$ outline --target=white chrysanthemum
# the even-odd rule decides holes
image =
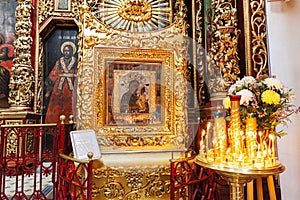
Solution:
[[[240,80],[238,80],[238,82],[237,80],[235,84],[237,88],[241,88],[243,86],[243,82]]]
[[[246,76],[241,80],[242,84],[247,85],[256,83],[256,79],[254,77],[250,76]]]
[[[272,78],[267,78],[263,81],[264,85],[265,83],[269,89],[277,89],[281,91],[282,91],[284,86],[283,85],[278,79]]]
[[[249,102],[252,101],[253,101],[254,94],[249,90],[245,89],[242,90],[236,93],[236,95],[241,95],[240,105],[249,105]]]
[[[239,79],[237,82],[236,80],[236,83],[230,86],[230,88],[228,90],[228,94],[231,95],[236,93],[238,89],[239,90],[243,85],[242,83]]]
[[[237,88],[235,87],[237,86],[234,85],[230,86],[230,87],[228,91],[228,94],[231,95],[235,93]]]

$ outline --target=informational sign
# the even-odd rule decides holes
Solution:
[[[74,154],[74,158],[82,160],[88,160],[88,153],[92,151],[93,155],[92,159],[99,159],[101,156],[100,148],[97,141],[96,135],[94,130],[78,130],[76,131],[72,131],[70,132],[70,136],[72,144]]]

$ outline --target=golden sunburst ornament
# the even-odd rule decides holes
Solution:
[[[172,18],[172,11],[171,6],[169,0],[100,0],[98,3],[98,8],[97,17],[103,22],[110,26],[118,29],[127,30],[133,32],[147,32],[160,29],[165,27],[171,24]]]

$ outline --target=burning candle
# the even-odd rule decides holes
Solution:
[[[260,143],[259,147],[261,147],[257,150],[262,151],[263,147],[262,149],[263,146],[262,141],[262,131],[260,131],[258,132],[259,138],[259,145]]]
[[[250,117],[246,119],[246,141],[247,153],[252,159],[254,156],[255,147],[255,143],[256,139],[255,136],[257,129],[257,121],[255,117]]]
[[[210,132],[211,123],[209,121],[207,124],[207,129],[205,137],[206,145],[206,154],[208,154],[209,146],[209,140],[208,136]]]
[[[271,148],[272,154],[272,158],[273,158],[277,157],[275,155],[275,135],[273,134],[269,134],[269,137],[270,141],[269,142],[271,143],[271,147],[272,149]]]
[[[205,130],[202,130],[201,136],[201,140],[199,140],[203,142],[202,144],[204,144],[204,139],[205,133],[206,135]]]

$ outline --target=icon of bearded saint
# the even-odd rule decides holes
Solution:
[[[45,97],[49,98],[49,102],[47,110],[45,122],[48,123],[53,122],[55,123],[59,121],[59,116],[62,115],[70,116],[75,114],[75,109],[74,107],[76,99],[75,95],[76,91],[76,84],[75,84],[77,76],[77,59],[73,56],[76,52],[76,45],[72,42],[68,41],[61,44],[61,50],[62,56],[56,62],[45,82],[46,90]]]

